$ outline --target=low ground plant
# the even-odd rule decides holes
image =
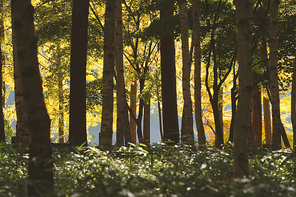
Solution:
[[[296,196],[295,172],[295,152],[289,149],[273,152],[263,148],[250,151],[249,161],[250,177],[238,180],[233,178],[233,151],[231,145],[226,145],[220,150],[213,147],[204,147],[200,148],[185,145],[177,146],[168,146],[159,143],[153,145],[149,150],[144,147],[132,144],[128,147],[115,148],[109,151],[103,151],[94,147],[83,147],[73,148],[69,146],[53,146],[55,189],[52,196],[142,196],[269,196]],[[2,144],[0,154],[0,196],[26,196],[28,154],[20,155],[9,145]]]

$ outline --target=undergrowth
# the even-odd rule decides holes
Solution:
[[[171,147],[160,144],[155,144],[148,150],[137,145],[132,145],[128,148],[124,147],[116,148],[111,151],[102,151],[93,147],[74,149],[68,146],[53,147],[55,189],[52,196],[130,196],[244,196],[296,196],[296,189],[295,178],[296,174],[295,165],[295,153],[288,149],[272,152],[267,149],[255,149],[249,156],[250,177],[237,180],[233,178],[233,151],[231,145],[226,145],[220,150],[213,147],[206,147],[199,149],[188,146],[177,146]],[[0,196],[27,196],[26,191],[28,155],[21,155],[17,153],[8,145],[1,144],[0,159]]]

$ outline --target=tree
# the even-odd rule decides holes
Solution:
[[[3,62],[2,55],[1,44],[3,43],[0,43],[0,58],[1,56],[0,63],[0,88],[1,92],[0,99],[1,104],[0,107],[0,142],[5,142],[5,135],[4,124],[3,109],[4,105],[3,107],[3,102],[1,102],[2,100],[2,88],[3,90],[2,86],[3,82],[2,84],[2,68]]]
[[[34,31],[33,14],[34,9],[29,0],[14,0],[11,2],[12,24],[14,38],[13,47],[16,60],[15,69],[17,71],[20,82],[15,85],[20,85],[20,87],[24,101],[24,109],[27,115],[27,123],[28,127],[31,132],[31,141],[29,153],[29,164],[28,169],[29,179],[28,190],[29,196],[37,196],[49,194],[53,190],[52,152],[50,140],[50,120],[45,106],[42,88],[42,83],[38,65],[37,52],[37,38]]]
[[[136,114],[136,110],[137,106],[136,105],[137,101],[136,103],[137,93],[137,81],[135,80],[134,80],[132,85],[131,83],[131,91],[130,106],[131,110],[130,114],[135,114]],[[131,116],[133,115],[130,115],[130,123],[131,135],[131,139],[132,143],[136,144],[136,125],[137,127],[136,120]]]
[[[257,85],[253,86],[252,105],[252,119],[253,137],[253,144],[254,148],[256,148],[261,147],[262,143],[262,118],[261,95],[261,91],[259,90],[259,86],[256,84]]]
[[[186,0],[178,0],[179,9],[180,15],[181,30],[182,52],[183,67],[182,68],[182,76],[183,98],[184,102],[183,109],[182,123],[181,134],[181,138],[182,142],[192,143],[194,142],[193,127],[193,117],[191,96],[190,89],[190,83],[191,63],[191,59],[189,51],[188,32],[188,20],[187,11]]]
[[[143,127],[144,141],[145,145],[149,148],[150,148],[150,112],[151,114],[150,107],[150,98],[149,98],[147,103],[145,103],[144,108],[144,123]]]
[[[220,117],[219,106],[219,98],[220,90],[222,86],[226,80],[231,71],[234,64],[235,64],[237,49],[235,39],[234,16],[234,12],[232,4],[226,1],[221,0],[217,3],[210,0],[210,6],[208,0],[206,0],[204,5],[205,13],[204,17],[207,22],[207,26],[203,28],[205,30],[204,34],[208,35],[208,41],[204,46],[202,52],[203,52],[204,62],[206,65],[206,75],[205,84],[209,97],[210,103],[212,107],[213,111],[215,126],[215,139],[216,147],[220,148],[223,143],[224,145],[224,135],[221,121]],[[210,10],[215,9],[214,14],[210,14]],[[226,50],[229,53],[225,53]]]
[[[1,17],[0,22],[0,58],[1,56],[0,63],[0,92],[1,90],[0,100],[1,104],[0,109],[0,142],[5,142],[5,135],[4,124],[3,109],[5,105],[5,95],[4,93],[4,98],[3,96],[2,91],[5,93],[5,85],[3,82],[2,77],[2,73],[3,67],[5,63],[5,57],[2,53],[2,46],[4,39],[4,24],[3,17]],[[0,2],[0,12],[3,16],[4,11],[3,10],[3,2]]]
[[[113,123],[113,90],[114,86],[113,82],[114,68],[114,57],[115,45],[114,47],[115,40],[114,35],[115,37],[115,27],[116,5],[116,0],[107,0],[106,3],[105,15],[104,38],[104,62],[103,69],[102,92],[102,112],[101,131],[99,137],[100,143],[100,147],[104,149],[112,147],[112,135],[113,131],[112,127]]]
[[[237,110],[235,120],[234,145],[234,176],[237,178],[242,178],[249,175],[248,162],[248,135],[251,128],[252,85],[252,51],[251,53],[252,45],[252,18],[253,4],[252,0],[235,0],[236,12],[237,38],[238,48],[239,77],[239,87],[238,94],[239,96]]]
[[[122,145],[132,141],[131,140],[130,125],[128,119],[128,113],[126,97],[125,88],[124,76],[123,61],[123,40],[122,11],[121,0],[117,0],[116,22],[116,42],[115,47],[116,45],[116,69],[117,73],[116,77],[117,85],[117,145]]]
[[[194,52],[194,93],[195,103],[194,102],[195,109],[195,116],[196,126],[198,134],[198,141],[199,145],[205,145],[206,141],[204,128],[203,125],[202,115],[201,98],[201,57],[200,36],[200,21],[199,17],[200,7],[200,0],[192,0],[193,8],[193,30]]]
[[[166,0],[162,6],[160,13],[160,20],[166,25],[165,29],[168,34],[161,36],[160,41],[161,65],[161,71],[162,93],[163,117],[163,123],[164,141],[170,140],[175,143],[179,143],[179,134],[178,117],[177,110],[176,87],[176,80],[175,57],[174,34],[174,29],[170,21],[170,17],[173,15],[174,1]]]
[[[291,116],[293,132],[293,147],[295,151],[296,145],[296,54],[295,57],[293,65],[293,76],[291,96]]]
[[[70,71],[70,112],[69,135],[69,141],[72,145],[77,146],[87,143],[86,126],[86,71],[87,49],[87,40],[88,22],[89,4],[89,0],[82,1],[78,0],[73,0],[72,21],[72,27],[71,48]]]
[[[273,126],[272,149],[275,150],[281,149],[281,123],[280,114],[279,95],[278,72],[278,62],[277,64],[278,58],[278,11],[279,1],[277,0],[271,0],[270,3],[270,41],[269,45],[270,49],[270,64],[269,68],[270,84],[271,99],[272,109],[272,122]]]
[[[267,147],[271,147],[272,143],[271,129],[271,125],[270,112],[269,99],[268,99],[265,97],[263,97],[263,102],[264,118],[264,123],[265,137],[266,145]]]

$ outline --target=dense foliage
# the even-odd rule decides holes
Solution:
[[[288,149],[275,152],[271,152],[265,148],[253,150],[250,154],[250,177],[238,180],[233,179],[233,154],[231,145],[226,145],[220,150],[209,146],[199,149],[195,147],[183,146],[168,147],[161,144],[154,144],[150,150],[137,146],[132,145],[128,148],[124,147],[116,148],[111,151],[102,151],[96,148],[72,148],[68,146],[54,146],[54,166],[55,190],[53,195],[62,196],[180,196],[223,196],[292,196],[296,195],[295,170],[295,152]],[[1,144],[0,171],[0,196],[26,196],[27,173],[26,166],[28,162],[28,155],[18,155],[11,146]]]

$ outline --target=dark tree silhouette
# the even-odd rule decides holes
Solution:
[[[28,190],[29,196],[44,196],[49,194],[53,189],[52,152],[50,140],[50,121],[44,101],[42,86],[42,82],[39,70],[37,55],[37,37],[35,36],[33,18],[33,7],[30,0],[12,0],[11,4],[12,18],[12,26],[14,38],[13,48],[15,56],[18,62],[15,66],[15,70],[19,73],[19,78],[20,82],[19,84],[23,94],[24,104],[24,108],[27,115],[27,123],[28,127],[31,132],[31,141],[29,153],[29,162],[28,171],[29,175]]]
[[[170,140],[175,143],[179,143],[179,134],[178,117],[177,110],[176,87],[176,78],[175,57],[174,34],[174,29],[172,25],[168,22],[170,19],[169,17],[173,15],[174,1],[166,0],[162,6],[160,13],[160,18],[164,23],[164,25],[166,21],[167,27],[165,27],[168,33],[160,38],[161,66],[161,71],[162,93],[163,115],[163,120],[164,140]]]
[[[87,50],[87,36],[88,22],[89,4],[89,0],[73,0],[72,21],[72,27],[71,48],[70,71],[70,111],[69,134],[69,141],[72,145],[77,146],[87,143],[86,124],[86,72]]]

